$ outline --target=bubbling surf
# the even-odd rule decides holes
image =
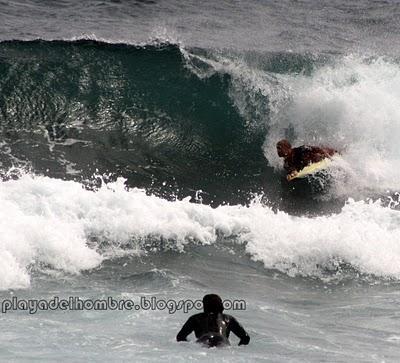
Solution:
[[[103,261],[127,254],[147,253],[144,240],[151,239],[156,249],[172,249],[183,253],[194,244],[218,246],[228,240],[233,246],[243,246],[251,258],[262,262],[266,269],[277,269],[292,276],[300,274],[305,276],[322,277],[325,271],[341,263],[349,264],[362,273],[392,278],[400,278],[400,268],[397,262],[400,257],[400,216],[398,212],[377,202],[349,201],[338,214],[313,218],[292,216],[280,211],[275,212],[256,198],[249,206],[233,205],[223,205],[216,208],[190,202],[188,198],[182,200],[168,201],[148,194],[142,189],[127,190],[121,177],[115,183],[104,184],[96,191],[86,190],[81,183],[25,174],[16,180],[3,181],[0,185],[1,216],[0,220],[1,270],[0,289],[25,288],[30,285],[30,271],[44,267],[74,274],[100,266]]]
[[[336,195],[352,195],[366,189],[381,193],[389,190],[396,191],[400,189],[400,153],[397,145],[400,134],[400,66],[393,61],[382,58],[368,58],[351,55],[327,64],[316,70],[309,76],[299,75],[287,78],[286,88],[290,90],[284,107],[271,116],[272,120],[270,129],[265,141],[264,152],[272,166],[279,167],[280,163],[274,147],[276,140],[290,135],[295,145],[307,143],[314,144],[330,145],[340,150],[342,157],[331,170],[334,176]]]
[[[283,138],[289,138],[294,145],[309,144],[316,144],[332,146],[340,151],[341,155],[329,169],[335,182],[332,192],[333,196],[352,196],[362,198],[366,196],[365,191],[386,194],[387,190],[396,191],[400,189],[400,154],[396,143],[400,135],[400,65],[392,59],[381,57],[369,57],[353,54],[336,58],[303,56],[299,58],[280,55],[280,62],[274,63],[274,55],[259,57],[252,55],[242,56],[214,54],[206,56],[200,56],[183,51],[191,70],[200,77],[208,77],[215,72],[231,75],[231,81],[229,94],[238,110],[250,129],[264,123],[266,132],[264,147],[264,154],[271,166],[279,171],[283,162],[278,158],[275,146],[277,141]],[[198,65],[207,64],[203,68]]]

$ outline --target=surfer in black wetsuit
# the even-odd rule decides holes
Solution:
[[[292,148],[291,144],[285,139],[283,139],[276,144],[278,156],[284,158],[284,168],[289,175],[301,170],[308,165],[312,163],[318,162],[337,153],[337,150],[327,147],[319,147],[315,146],[303,145],[298,147]]]
[[[228,338],[231,331],[240,338],[239,345],[246,345],[250,342],[250,337],[234,317],[223,313],[223,304],[221,298],[215,294],[204,295],[203,302],[204,312],[191,316],[183,326],[176,338],[178,342],[187,340],[187,336],[194,331],[198,343],[201,343],[209,347],[223,346],[230,345]]]

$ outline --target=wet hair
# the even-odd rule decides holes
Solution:
[[[289,154],[292,148],[292,147],[288,140],[284,139],[281,139],[276,145],[279,157],[280,156],[285,156]]]
[[[276,148],[281,147],[282,147],[291,149],[292,147],[288,140],[284,139],[283,139],[279,141],[276,146],[278,147]]]
[[[203,297],[203,302],[204,312],[207,313],[222,313],[224,309],[222,300],[219,295],[213,294],[208,294]]]

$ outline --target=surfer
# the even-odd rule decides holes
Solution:
[[[279,141],[276,146],[277,150],[278,156],[284,158],[284,168],[289,176],[299,171],[310,164],[318,162],[330,157],[337,153],[337,150],[327,147],[319,147],[315,146],[303,145],[298,147],[292,148],[291,144],[285,139]]]
[[[250,337],[234,317],[223,313],[224,308],[221,298],[215,294],[208,294],[203,297],[203,304],[204,312],[191,316],[183,326],[176,338],[178,342],[183,341],[187,341],[186,337],[194,331],[198,343],[200,343],[208,347],[226,346],[230,344],[228,338],[231,331],[240,338],[239,345],[246,345],[250,342]]]

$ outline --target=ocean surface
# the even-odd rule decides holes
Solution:
[[[12,361],[265,362],[398,362],[400,358],[400,0],[175,1],[151,0],[76,1],[16,0],[0,2],[0,325],[0,362]],[[237,346],[238,338],[231,336],[232,347],[209,350],[195,344],[193,334],[188,343],[175,343],[175,336],[188,317],[200,310],[134,309],[44,309],[34,310],[6,308],[14,300],[35,302],[77,298],[89,301],[112,298],[116,301],[145,299],[199,301],[207,293],[218,293],[225,300],[245,300],[246,310],[225,310],[236,317],[252,337],[249,346]],[[283,137],[295,144],[328,145],[341,151],[326,172],[288,184],[274,145]]]

